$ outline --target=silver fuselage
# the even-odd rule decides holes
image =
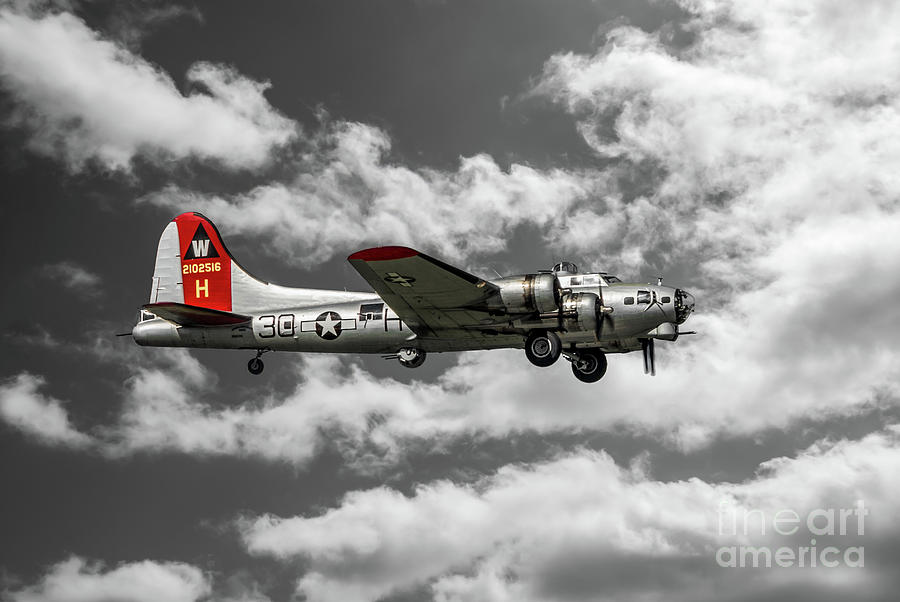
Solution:
[[[671,341],[677,334],[677,324],[683,322],[690,310],[679,313],[676,309],[676,288],[661,285],[608,282],[602,273],[557,274],[563,290],[597,294],[607,311],[597,331],[576,331],[558,330],[559,321],[549,317],[508,315],[495,318],[485,329],[492,336],[479,338],[455,337],[419,337],[374,293],[340,293],[341,300],[298,307],[287,307],[247,313],[251,318],[250,323],[236,326],[183,327],[148,313],[133,329],[134,340],[141,345],[204,348],[240,349],[262,349],[307,352],[391,354],[403,348],[415,348],[430,352],[523,347],[524,334],[533,329],[556,329],[565,348],[598,348],[608,353],[626,352],[641,348],[640,338],[659,338]],[[292,289],[301,297],[307,289]]]

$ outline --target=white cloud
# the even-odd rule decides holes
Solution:
[[[126,45],[133,50],[139,49],[145,37],[151,32],[172,21],[180,19],[189,19],[202,24],[205,18],[197,6],[188,6],[157,2],[144,2],[137,6],[133,6],[126,3],[118,3],[110,8],[112,12],[106,19],[107,23],[105,30],[109,32],[112,37]]]
[[[177,211],[190,206],[211,217],[224,231],[250,235],[267,251],[283,259],[302,259],[304,265],[368,244],[411,244],[454,260],[505,250],[508,239],[517,227],[525,224],[546,228],[558,224],[565,214],[585,201],[600,183],[594,176],[557,170],[544,171],[514,163],[506,173],[487,154],[462,158],[456,172],[423,169],[417,170],[389,163],[390,140],[383,130],[360,123],[338,122],[319,135],[312,150],[298,168],[301,172],[292,182],[267,184],[233,197],[212,196],[171,187],[149,196],[145,200]]]
[[[66,411],[60,401],[42,394],[39,390],[45,383],[42,378],[23,372],[16,377],[0,383],[0,417],[9,425],[25,434],[47,444],[76,448],[83,448],[92,444],[92,438],[80,432],[71,425]]]
[[[79,295],[85,297],[93,297],[99,294],[98,288],[103,280],[99,275],[72,261],[63,261],[53,264],[45,265],[42,270],[44,276],[55,281]]]
[[[734,285],[744,272],[770,279],[779,273],[761,274],[754,261],[793,236],[795,227],[809,219],[857,214],[876,224],[883,213],[896,214],[900,181],[889,167],[900,157],[900,144],[890,133],[899,126],[900,86],[883,78],[882,61],[895,62],[900,54],[893,40],[893,28],[900,23],[900,9],[890,2],[865,2],[855,6],[851,28],[839,17],[848,10],[829,0],[806,2],[784,0],[764,5],[735,2],[681,2],[696,13],[690,27],[696,38],[694,44],[678,52],[668,49],[656,35],[625,26],[611,30],[607,44],[593,55],[563,54],[550,58],[534,93],[551,96],[576,117],[580,131],[599,155],[618,159],[613,169],[620,175],[649,174],[654,193],[625,203],[616,195],[594,210],[616,216],[620,239],[601,240],[601,255],[631,249],[622,263],[629,265],[651,260],[653,250],[671,244],[668,256],[698,261],[703,274],[717,285]],[[559,239],[591,252],[593,240],[567,237]],[[726,259],[731,275],[713,269]]]
[[[303,556],[310,568],[297,585],[312,600],[369,600],[398,589],[429,583],[437,600],[504,600],[595,599],[598,592],[608,591],[614,599],[642,599],[663,587],[671,600],[717,599],[713,591],[730,591],[737,600],[753,591],[774,592],[811,588],[834,582],[831,595],[845,595],[864,580],[867,592],[882,592],[890,576],[883,573],[878,556],[896,535],[897,516],[895,475],[900,465],[898,426],[856,441],[820,441],[794,458],[778,458],[762,464],[756,477],[743,483],[662,482],[651,479],[642,461],[622,470],[603,452],[577,451],[531,466],[505,466],[495,475],[467,484],[439,481],[419,486],[410,497],[385,487],[348,493],[338,507],[305,517],[283,518],[266,515],[240,523],[249,551],[290,561]],[[435,446],[454,423],[461,433],[477,422],[502,434],[526,425],[557,425],[559,413],[590,406],[557,395],[555,403],[489,404],[487,400],[510,381],[493,382],[486,374],[470,384],[476,392],[486,387],[484,398],[448,385],[461,375],[447,374],[448,384],[386,384],[355,368],[340,380],[335,358],[314,358],[305,365],[307,382],[288,398],[218,411],[196,400],[197,392],[209,388],[211,375],[186,353],[157,367],[141,367],[129,382],[129,392],[120,422],[97,432],[96,447],[111,455],[173,449],[203,455],[253,455],[292,463],[310,458],[329,427],[338,427],[354,452],[364,440],[400,452],[402,436],[432,437]],[[719,538],[716,512],[722,499],[741,510],[761,509],[768,516],[785,507],[803,514],[817,507],[851,507],[855,499],[864,499],[871,513],[866,539],[870,569],[802,572],[774,570],[757,576],[714,566],[717,545],[809,545],[782,537]],[[511,353],[477,355],[525,361]],[[509,365],[493,364],[494,374],[511,373]],[[697,585],[705,581],[715,586],[709,591]]]
[[[249,80],[231,67],[200,62],[192,65],[185,78],[195,91],[183,96],[169,75],[156,66],[111,41],[102,38],[77,17],[66,12],[39,15],[7,6],[0,8],[0,82],[19,103],[12,122],[26,126],[31,132],[30,146],[34,151],[63,159],[72,171],[82,170],[92,159],[110,170],[127,170],[137,154],[158,161],[193,157],[217,162],[229,168],[254,168],[267,163],[273,150],[294,138],[298,125],[278,113],[263,96],[269,84]]]
[[[118,602],[192,602],[208,596],[211,591],[210,583],[198,568],[184,563],[145,561],[122,564],[115,568],[107,569],[101,564],[91,564],[76,555],[49,568],[37,583],[16,591],[5,591],[4,600],[15,602],[96,602],[104,600],[114,600]]]
[[[673,252],[704,259],[731,251],[733,259],[752,260],[772,244],[790,236],[794,227],[809,216],[851,214],[863,207],[894,212],[899,181],[888,168],[900,154],[900,144],[889,133],[898,127],[896,87],[885,87],[880,73],[870,72],[866,51],[848,58],[845,49],[871,43],[874,49],[893,44],[891,23],[900,22],[900,13],[894,5],[879,3],[885,15],[879,15],[874,3],[864,3],[859,10],[868,26],[848,31],[847,44],[831,45],[833,21],[817,18],[834,3],[781,2],[751,8],[731,2],[696,4],[698,15],[692,26],[697,43],[678,54],[671,53],[655,36],[626,26],[612,31],[607,45],[592,56],[567,54],[550,58],[535,92],[552,96],[577,117],[581,133],[600,155],[618,158],[615,170],[627,174],[640,166],[653,167],[654,195],[624,206],[609,205],[607,209],[625,211],[619,224],[624,244],[648,252],[662,243],[674,244]],[[648,232],[647,219],[659,222]],[[609,135],[609,120],[614,121],[614,135]],[[607,250],[617,251],[618,240]]]
[[[460,436],[503,437],[516,432],[552,433],[582,431],[612,431],[651,434],[679,448],[697,449],[719,436],[751,436],[772,428],[789,428],[800,421],[858,414],[895,401],[899,390],[859,386],[895,365],[890,349],[822,348],[830,337],[844,336],[839,332],[808,332],[807,324],[783,322],[785,340],[771,341],[753,334],[707,346],[700,339],[679,350],[659,345],[660,375],[652,379],[640,374],[639,357],[612,357],[609,374],[600,385],[587,386],[574,380],[565,364],[537,373],[519,351],[494,351],[466,354],[434,382],[402,382],[388,378],[377,378],[354,363],[347,365],[334,356],[307,356],[293,366],[298,383],[289,393],[255,392],[252,400],[234,396],[223,408],[212,372],[183,350],[165,350],[148,362],[137,353],[127,356],[133,376],[125,382],[122,410],[114,422],[94,428],[92,444],[109,456],[170,451],[201,455],[228,455],[299,464],[309,462],[324,445],[338,445],[357,470],[375,470],[422,446],[438,449]],[[770,349],[774,342],[799,357],[788,364]],[[46,408],[53,423],[61,409],[58,405],[35,405],[34,413]],[[729,364],[752,358],[739,374],[728,371]],[[854,374],[832,370],[834,364],[853,362]],[[706,317],[700,324],[724,329],[728,326]],[[692,391],[689,400],[678,391]]]
[[[877,548],[897,537],[896,472],[900,467],[900,444],[895,427],[857,441],[820,442],[793,459],[779,458],[763,464],[758,475],[743,483],[708,483],[696,478],[666,483],[651,479],[638,465],[623,470],[604,453],[580,451],[535,466],[508,466],[470,485],[439,481],[418,486],[410,497],[384,487],[347,493],[338,506],[315,515],[284,518],[267,515],[239,522],[248,551],[289,561],[303,557],[310,569],[298,582],[298,592],[312,600],[374,600],[394,591],[430,583],[435,600],[668,599],[672,600],[743,599],[752,592],[765,596],[829,585],[831,597],[851,595],[864,583],[870,595],[883,595],[892,576],[891,563],[871,557]],[[869,568],[758,569],[755,574],[717,566],[715,554],[720,546],[748,545],[777,547],[807,545],[816,535],[805,529],[805,521],[815,509],[852,509],[860,498],[869,511],[858,534],[858,517],[848,516],[846,538],[839,534],[819,536],[819,546],[869,546]],[[796,511],[804,523],[796,538],[758,529],[753,517],[763,515],[770,522],[781,509]],[[743,511],[755,510],[747,534],[743,534]],[[741,525],[735,534],[729,521],[737,515]]]

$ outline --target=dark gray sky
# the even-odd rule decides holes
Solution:
[[[2,119],[2,361],[0,373],[0,584],[2,600],[348,600],[847,599],[889,600],[896,584],[898,431],[897,324],[900,186],[891,175],[899,157],[900,84],[884,81],[900,8],[872,0],[849,15],[825,2],[782,1],[767,12],[724,0],[713,7],[685,1],[322,0],[298,2],[0,3],[0,115]],[[243,352],[139,349],[125,336],[147,294],[159,234],[173,215],[196,208],[218,224],[231,250],[252,273],[284,285],[358,289],[366,286],[343,258],[372,243],[413,244],[472,270],[539,270],[564,257],[643,280],[661,274],[698,292],[697,338],[661,348],[659,378],[643,378],[637,357],[612,357],[608,378],[587,390],[560,370],[536,371],[515,351],[436,356],[414,373],[377,358],[268,357],[263,377],[248,375]],[[866,568],[728,569],[716,565],[716,549],[736,543],[716,530],[721,500],[767,515],[849,507],[864,498],[872,520],[865,536],[820,541],[867,548]],[[749,539],[757,546],[795,545],[770,531]],[[853,293],[862,273],[872,285],[868,294]]]

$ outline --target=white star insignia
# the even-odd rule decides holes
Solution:
[[[340,323],[340,320],[334,320],[329,312],[323,320],[317,322],[322,328],[322,334],[333,334],[335,337],[338,336],[337,327]]]

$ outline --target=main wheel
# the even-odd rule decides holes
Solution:
[[[557,361],[561,353],[561,343],[557,333],[550,331],[531,331],[525,341],[525,350],[526,356],[531,363],[540,367],[548,367]]]
[[[598,350],[585,350],[580,352],[572,362],[572,371],[576,378],[583,382],[590,383],[599,381],[605,374],[607,369],[608,363],[604,353]]]
[[[258,375],[262,373],[264,369],[264,362],[259,358],[257,357],[250,360],[249,361],[247,366],[250,373],[254,375]]]

